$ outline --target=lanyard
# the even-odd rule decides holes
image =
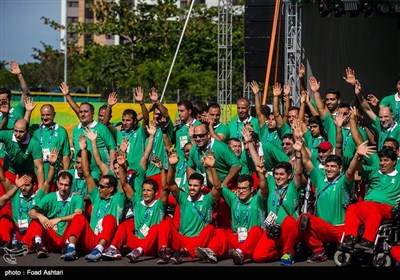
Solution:
[[[55,129],[55,125],[52,125],[51,128],[51,133],[49,137],[47,143],[48,141],[47,145],[49,146],[51,142],[54,132]],[[40,125],[40,144],[43,148],[43,127],[45,127],[44,125]]]
[[[343,154],[345,150],[347,145],[349,135],[350,135],[351,130],[349,128],[347,134],[345,137],[343,143]]]
[[[390,135],[394,129],[397,125],[396,121],[395,123],[394,121],[390,127],[391,128],[385,129],[381,126],[381,135],[379,135],[379,144],[378,148],[381,149],[383,145],[383,143],[386,139],[386,138],[390,137]]]
[[[204,166],[203,166],[201,161],[202,157],[202,152],[197,146],[197,148],[198,156],[197,154],[198,159],[197,166],[199,170],[203,173],[205,173],[205,171]],[[210,142],[207,146],[204,152],[205,153],[206,153],[211,149],[211,145],[212,143],[210,140]]]
[[[65,207],[68,202],[68,200],[67,200],[63,202],[63,204],[57,212],[56,215],[56,217],[58,217]]]
[[[276,187],[272,202],[272,206],[275,207],[276,213],[277,216],[278,214],[279,209],[282,204],[287,192],[288,184],[285,186],[280,188]],[[275,200],[278,195],[279,200],[278,198],[277,204],[275,204],[276,202],[276,200]]]
[[[107,210],[109,207],[111,203],[111,198],[113,197],[111,197],[109,202],[104,206],[103,211],[103,218],[104,216],[107,211]],[[97,220],[101,219],[100,218],[100,214],[101,210],[99,207],[97,214]]]
[[[23,206],[23,200],[24,200],[21,196],[20,200],[19,209],[19,219],[22,219],[22,215],[24,211]],[[26,212],[25,210],[26,213],[29,211],[31,203],[32,200],[28,201],[27,202],[27,207],[25,208]]]
[[[250,201],[246,208],[245,218],[244,221],[244,225],[241,224],[240,221],[240,205],[241,203],[239,199],[237,201],[236,207],[235,218],[238,224],[247,228],[248,224],[249,216],[249,209],[251,205]]]
[[[207,221],[206,217],[204,216],[196,206],[192,200],[191,204],[192,202],[192,205],[195,209],[199,215],[206,224],[209,224],[210,222],[211,221]]]

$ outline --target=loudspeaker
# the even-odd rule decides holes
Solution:
[[[244,43],[245,59],[245,73],[246,81],[249,82],[253,80],[264,83],[266,72],[269,52],[275,8],[275,0],[245,0],[245,39]],[[280,25],[280,33],[276,34],[275,41],[274,55],[273,55],[269,80],[273,83],[275,75],[275,69],[277,69],[277,81],[283,81],[284,44],[284,19],[281,18]],[[279,45],[279,52],[276,54],[278,43]],[[276,55],[278,56],[278,68],[276,61]]]

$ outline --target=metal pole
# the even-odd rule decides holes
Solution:
[[[164,86],[162,94],[160,100],[161,102],[163,99],[163,97],[165,93],[169,80],[174,64],[180,47],[183,37],[184,34],[189,20],[191,12],[195,2],[195,0],[192,0],[186,19],[183,30],[182,31],[178,45],[175,52],[172,64],[170,68],[166,82]]]
[[[68,5],[68,0],[61,0],[61,8],[62,12],[61,19],[63,22],[61,23],[65,26],[64,41],[64,82],[67,83],[67,61],[68,43],[67,41],[68,37],[67,26],[68,22],[67,17],[68,11],[67,13]],[[66,101],[66,97],[64,95],[64,102]]]

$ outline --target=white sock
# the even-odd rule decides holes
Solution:
[[[141,253],[139,254],[143,255],[143,251],[142,247],[138,247],[137,250]]]
[[[70,243],[69,242],[68,247],[74,248],[75,250],[75,244]]]
[[[100,244],[99,244],[94,248],[96,248],[102,253],[104,249],[104,247]]]
[[[35,243],[37,243],[41,244],[42,242],[42,240],[40,236],[35,236]]]

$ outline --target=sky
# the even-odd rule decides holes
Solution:
[[[24,64],[30,62],[38,62],[33,59],[33,48],[43,49],[40,41],[52,46],[56,49],[60,49],[60,34],[59,32],[44,24],[40,18],[43,16],[59,22],[61,17],[61,0],[0,0],[0,61],[6,61],[15,60],[20,64]]]

